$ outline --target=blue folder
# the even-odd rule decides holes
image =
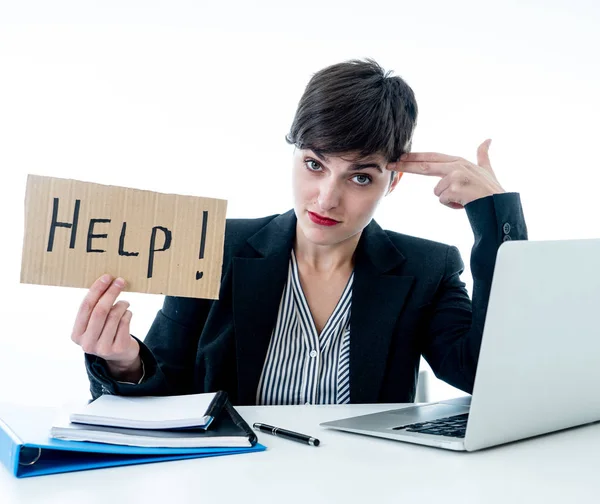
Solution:
[[[98,468],[195,458],[263,451],[266,448],[258,443],[251,447],[221,448],[149,448],[86,442],[68,441],[50,438],[48,434],[57,413],[56,409],[8,404],[0,404],[0,460],[14,476],[18,478]]]

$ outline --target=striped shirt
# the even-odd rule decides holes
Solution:
[[[270,405],[301,404],[338,404],[349,403],[350,399],[349,366],[350,338],[350,317],[354,272],[351,276],[334,310],[319,335],[300,283],[298,266],[295,254],[292,249],[288,271],[288,276],[281,299],[278,314],[257,390],[257,404]]]

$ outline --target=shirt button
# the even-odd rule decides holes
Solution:
[[[503,226],[503,230],[504,234],[508,235],[510,233],[511,227],[509,223],[505,223]]]
[[[512,239],[509,235],[505,235],[503,238],[503,240],[504,242],[509,241]]]
[[[317,352],[316,350],[312,350],[309,355],[310,355],[311,358],[315,358],[317,356]]]

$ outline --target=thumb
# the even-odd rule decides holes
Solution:
[[[492,140],[487,138],[478,148],[477,153],[477,164],[482,167],[486,168],[491,169],[491,164],[488,153],[490,144]]]

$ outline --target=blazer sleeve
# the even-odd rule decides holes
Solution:
[[[158,313],[144,341],[137,340],[140,345],[140,356],[144,364],[145,376],[141,383],[134,384],[117,381],[110,376],[105,360],[89,354],[85,355],[86,370],[90,381],[90,391],[94,399],[103,394],[128,395],[179,395],[193,392],[194,382],[193,376],[198,340],[203,328],[213,300],[166,296],[162,309]]]
[[[472,393],[497,251],[501,243],[508,240],[527,240],[527,230],[519,195],[515,193],[505,193],[475,200],[465,207],[474,235],[474,244],[472,249],[470,265],[473,278],[473,293],[471,301],[460,276],[464,269],[464,264],[456,247],[449,247],[446,255],[444,276],[436,293],[423,353],[437,377],[466,392]]]

